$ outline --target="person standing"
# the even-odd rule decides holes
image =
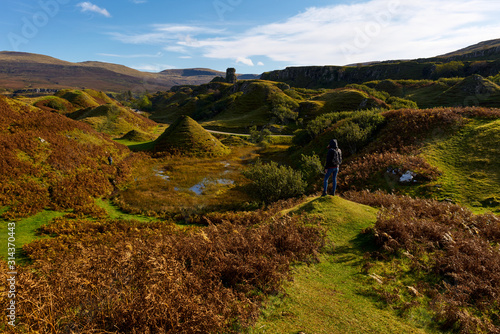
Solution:
[[[325,167],[325,174],[324,179],[323,192],[322,196],[326,196],[328,193],[328,183],[330,176],[332,176],[333,184],[332,189],[329,194],[335,196],[336,189],[337,183],[337,176],[340,165],[342,161],[342,153],[339,147],[336,139],[332,139],[327,147],[328,149],[327,157]]]

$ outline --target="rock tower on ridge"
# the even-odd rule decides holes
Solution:
[[[236,69],[234,68],[227,68],[226,73],[226,82],[229,83],[235,83],[237,82]]]

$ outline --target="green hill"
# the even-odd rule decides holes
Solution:
[[[166,152],[189,155],[202,156],[221,156],[229,153],[231,151],[217,139],[204,129],[198,123],[188,116],[180,116],[177,120],[166,129],[164,133],[157,138],[154,145],[154,152]]]
[[[439,95],[434,102],[436,105],[447,106],[461,105],[465,106],[472,105],[490,107],[500,107],[500,86],[489,80],[479,75],[474,75],[466,78],[456,84]]]
[[[56,112],[61,114],[65,114],[73,112],[78,106],[73,105],[72,103],[65,99],[57,96],[48,96],[36,100],[33,105],[39,108],[44,110]]]
[[[297,144],[290,152],[290,162],[299,162],[302,155],[310,156],[315,152],[323,162],[326,146],[331,138],[336,138],[343,152],[344,162],[339,173],[339,188],[344,190],[353,189],[383,189],[387,191],[456,202],[472,208],[476,211],[500,211],[499,172],[498,166],[500,131],[499,125],[500,113],[499,109],[476,108],[465,108],[400,109],[381,112],[359,112],[332,114],[332,124],[327,124],[328,119],[324,118],[321,124],[326,124],[326,128],[318,133],[316,137],[306,140],[301,143],[294,139]],[[400,178],[409,171],[412,173],[412,183],[400,182]]]
[[[122,136],[130,131],[135,130],[145,132],[149,132],[156,124],[155,122],[148,119],[141,115],[135,113],[129,109],[113,104],[109,103],[92,108],[88,108],[80,110],[68,115],[70,118],[87,123],[100,132],[106,133],[112,136]]]
[[[152,98],[154,111],[151,118],[155,120],[170,123],[180,115],[187,115],[199,121],[210,121],[209,125],[226,129],[243,128],[252,125],[262,126],[268,124],[273,117],[279,117],[280,110],[284,113],[291,109],[297,109],[298,103],[280,88],[280,84],[256,80],[241,81],[233,85],[224,83],[212,83],[200,86],[180,87],[168,93],[158,95]],[[290,114],[292,118],[297,116]]]
[[[453,78],[434,80],[387,80],[366,82],[365,85],[378,91],[385,92],[392,96],[406,99],[414,101],[421,108],[428,108],[446,106],[475,106],[496,107],[500,107],[500,87],[495,81],[495,77],[490,77],[486,78],[479,75],[472,75],[464,78]]]
[[[305,117],[316,116],[327,112],[344,111],[378,108],[389,108],[390,106],[383,101],[380,100],[371,96],[365,92],[355,89],[345,88],[326,92],[310,100],[313,101],[319,101],[323,106],[312,115],[306,114]]]
[[[444,137],[430,138],[429,143],[423,151],[422,155],[432,164],[438,167],[442,175],[425,188],[434,197],[442,200],[447,199],[473,208],[478,211],[493,211],[500,214],[500,118],[495,119],[473,119],[461,128]]]
[[[187,115],[202,123],[204,127],[235,132],[245,132],[252,126],[262,127],[276,124],[286,129],[287,125],[292,129],[299,118],[307,120],[327,112],[376,108],[390,108],[389,103],[371,95],[367,92],[357,88],[345,88],[333,90],[307,90],[295,89],[282,83],[260,80],[240,81],[233,85],[225,83],[212,83],[200,86],[178,87],[166,93],[157,94],[151,99],[154,109],[151,118],[157,121],[169,123],[181,115]]]
[[[75,106],[76,109],[80,109],[96,107],[102,104],[92,97],[87,91],[67,89],[64,89],[57,92],[56,96],[64,99],[68,101]]]
[[[64,89],[57,92],[55,96],[46,96],[36,99],[33,103],[35,106],[45,110],[57,112],[63,114],[70,113],[80,109],[90,108],[105,104],[110,104],[121,105],[116,101],[101,91],[97,91],[90,89],[79,90],[69,89]]]

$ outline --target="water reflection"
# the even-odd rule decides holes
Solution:
[[[205,188],[209,185],[230,185],[234,184],[234,180],[226,179],[214,179],[216,180],[205,178],[199,183],[195,185],[188,189],[198,195],[202,195]]]
[[[170,179],[170,176],[166,174],[167,173],[163,170],[154,169],[155,175],[167,181],[171,180]]]

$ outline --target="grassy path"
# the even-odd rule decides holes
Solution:
[[[373,225],[376,219],[377,209],[347,201],[338,197],[323,197],[314,199],[297,208],[295,212],[305,212],[311,215],[318,215],[324,218],[323,225],[328,231],[329,238],[335,246],[321,254],[321,263],[308,266],[300,266],[295,269],[293,282],[287,284],[285,297],[279,296],[270,301],[256,324],[249,333],[316,333],[341,334],[350,333],[428,333],[424,330],[398,317],[392,310],[378,306],[376,300],[369,296],[370,277],[362,273],[362,258],[370,244],[361,231]]]

